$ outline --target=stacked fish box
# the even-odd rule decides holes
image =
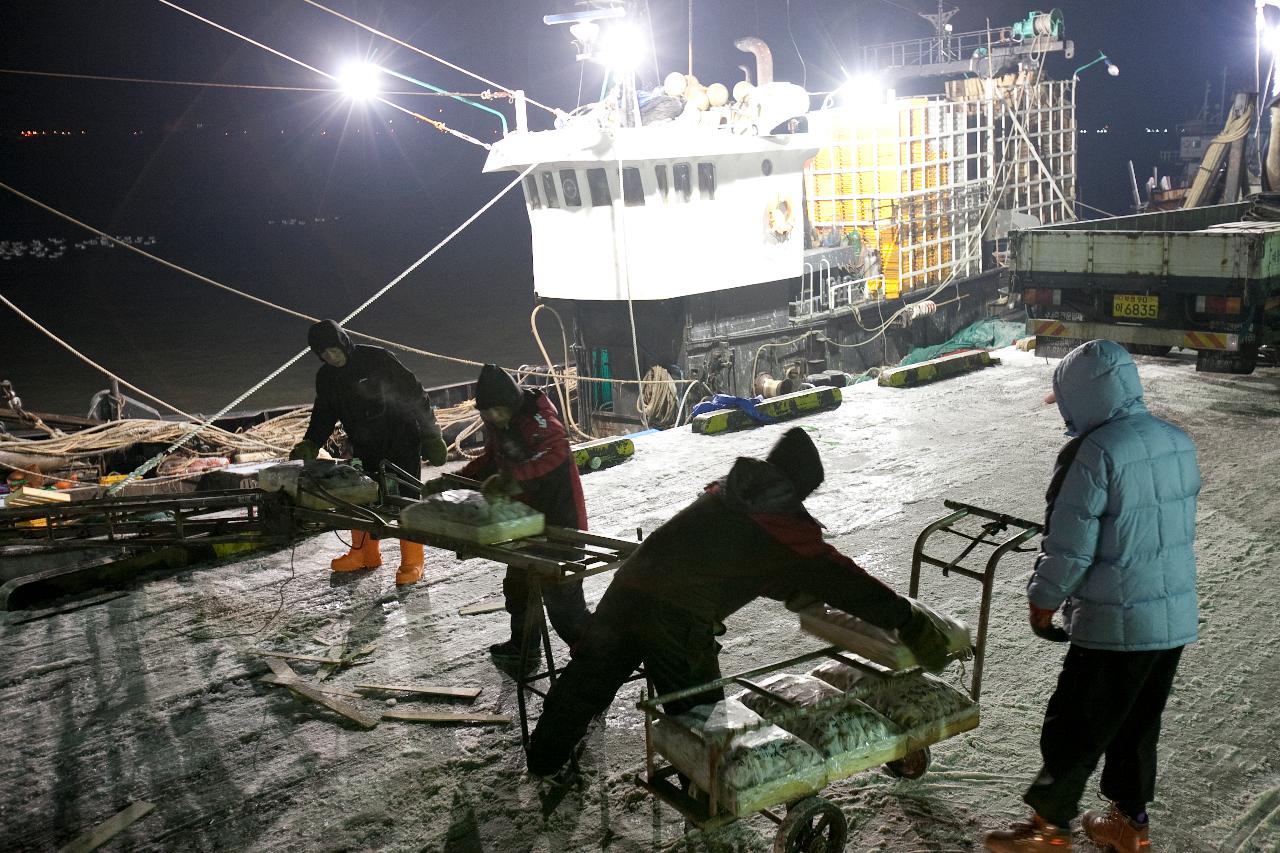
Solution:
[[[309,509],[321,510],[337,508],[331,498],[358,505],[371,505],[377,502],[379,495],[377,484],[370,478],[350,465],[323,460],[307,461],[296,460],[265,468],[257,473],[257,486],[267,492],[282,491],[299,505]]]

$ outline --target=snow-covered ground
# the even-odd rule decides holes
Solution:
[[[428,582],[400,593],[394,588],[395,545],[385,545],[387,568],[332,586],[326,561],[343,548],[332,534],[301,542],[295,551],[247,558],[147,583],[124,598],[84,610],[0,629],[0,792],[0,850],[54,849],[138,799],[157,808],[114,841],[115,849],[546,851],[769,850],[773,825],[757,817],[707,835],[687,832],[680,815],[644,794],[631,782],[644,760],[638,685],[629,685],[588,740],[585,783],[556,803],[523,770],[518,726],[457,728],[387,721],[368,732],[259,678],[268,668],[245,650],[255,646],[323,654],[316,635],[350,647],[378,644],[368,663],[336,674],[328,684],[420,680],[484,688],[472,709],[516,714],[515,687],[490,664],[485,647],[504,638],[505,614],[460,618],[457,609],[498,595],[501,568],[428,550]],[[1186,358],[1139,361],[1150,407],[1188,430],[1199,444],[1204,475],[1199,532],[1202,638],[1186,652],[1164,721],[1158,799],[1151,807],[1154,846],[1161,851],[1271,851],[1280,849],[1280,615],[1280,503],[1275,498],[1280,459],[1280,372],[1265,369],[1250,377],[1198,375]],[[1041,405],[1054,363],[1006,349],[1003,365],[926,387],[895,391],[867,383],[848,390],[839,410],[804,419],[824,455],[828,481],[808,502],[838,548],[905,593],[914,538],[950,497],[1034,519],[1043,513],[1043,493],[1063,432],[1055,407]],[[1024,587],[1031,556],[1013,556],[999,568],[978,728],[934,747],[932,771],[916,782],[868,771],[827,788],[850,822],[849,851],[950,851],[980,849],[981,833],[1025,814],[1019,794],[1038,767],[1037,730],[1065,648],[1034,639],[1026,625]],[[640,438],[633,461],[583,478],[593,530],[626,538],[659,525],[741,455],[763,455],[785,427],[706,438],[683,431]],[[728,673],[818,647],[781,605],[761,600],[732,617],[724,643],[722,667]],[[921,597],[976,623],[977,584],[928,574]],[[587,582],[588,601],[598,601],[608,577]],[[277,609],[283,582],[284,609],[266,631],[255,636]],[[401,699],[400,708],[446,705]],[[381,703],[357,700],[370,713]]]

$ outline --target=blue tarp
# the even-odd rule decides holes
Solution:
[[[736,408],[741,410],[752,419],[762,424],[776,423],[776,418],[758,410],[757,405],[763,402],[763,397],[746,398],[723,394],[717,394],[711,400],[702,402],[695,406],[691,412],[691,418],[709,412],[731,408]]]
[[[1010,345],[1017,339],[1026,335],[1024,324],[996,319],[985,319],[974,323],[959,332],[943,344],[913,350],[899,362],[900,367],[940,357],[952,352],[969,349],[999,349]]]

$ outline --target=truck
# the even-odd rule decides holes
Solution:
[[[1261,352],[1272,353],[1280,338],[1280,197],[1264,197],[1235,203],[1035,227],[1010,233],[1009,250],[1013,295],[1027,310],[1027,332],[1035,337],[1036,354],[1058,357],[1084,341],[1101,338],[1117,341],[1137,355],[1167,355],[1174,347],[1195,350],[1197,371],[1242,374],[1253,373]]]

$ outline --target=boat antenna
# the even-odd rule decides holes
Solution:
[[[688,73],[691,78],[693,74],[693,33],[694,19],[693,12],[694,0],[688,0]]]

